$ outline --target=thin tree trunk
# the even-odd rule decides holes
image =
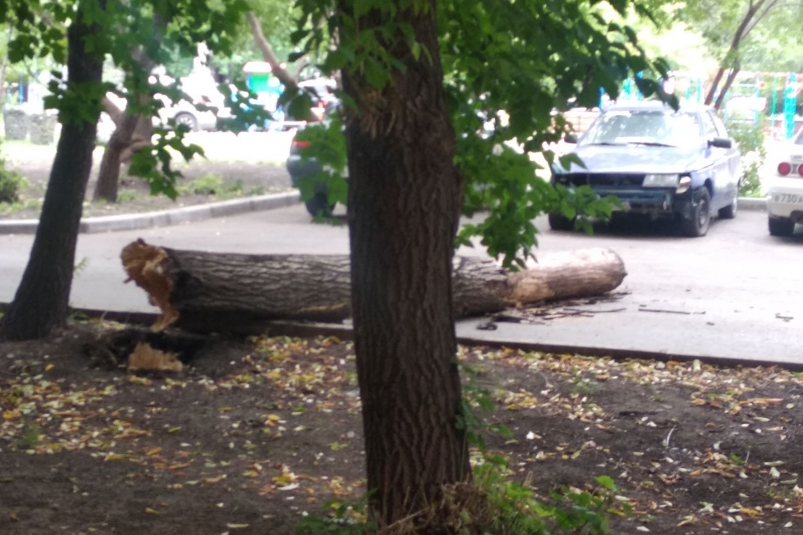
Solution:
[[[6,97],[5,80],[9,61],[8,50],[8,46],[2,62],[2,66],[0,66],[0,109],[2,109],[5,103]],[[13,33],[13,24],[9,23],[7,35],[7,43],[10,43]]]
[[[140,118],[139,114],[130,114],[125,112],[120,123],[115,129],[103,154],[98,176],[93,195],[94,200],[105,200],[112,203],[117,202],[121,162],[123,151],[131,145],[133,135]]]
[[[713,79],[712,84],[706,97],[704,103],[709,106],[712,105],[717,94],[717,90],[720,82],[726,70],[726,67],[720,67],[717,71],[717,73]]]
[[[153,125],[151,117],[140,116],[129,146],[124,149],[121,155],[121,162],[125,164],[130,162],[133,156],[137,153],[150,147],[153,134]]]
[[[271,74],[275,76],[287,87],[297,87],[297,78],[286,71],[281,65],[269,42],[263,32],[261,24],[257,16],[252,12],[246,13],[246,19],[250,27],[256,45],[263,57],[264,61],[268,63],[271,68]]]
[[[97,114],[83,122],[79,121],[63,124],[37,230],[29,261],[14,299],[0,326],[0,334],[11,340],[21,340],[41,338],[66,321],[74,265],[75,249],[85,193],[91,167],[98,118]],[[84,22],[81,8],[67,31],[68,59],[68,91],[79,91],[84,84],[100,84],[102,80],[103,57],[85,48],[85,39],[100,32],[99,28]],[[99,0],[100,9],[105,9],[107,0]]]
[[[352,316],[350,262],[347,255],[250,255],[170,249],[149,245],[139,240],[128,245],[120,253],[127,276],[147,292],[150,300],[162,309],[162,316],[154,329],[159,330],[171,325],[194,331],[252,333],[263,333],[269,320],[341,321]],[[503,270],[493,259],[478,257],[456,257],[453,262],[454,307],[456,317],[474,316],[549,300],[600,295],[613,290],[620,285],[626,274],[621,258],[610,249],[588,249],[576,251],[541,254],[531,268],[514,273]]]
[[[725,72],[730,64],[738,61],[738,50],[741,42],[755,26],[750,24],[756,14],[767,0],[758,0],[755,4],[751,2],[745,15],[734,34],[729,50],[719,68],[710,88],[705,100],[705,105],[712,105],[716,101],[718,110],[724,97],[726,90],[719,91],[719,96],[717,96],[720,83]],[[763,17],[766,11],[760,16]]]
[[[714,106],[716,110],[721,110],[726,100],[727,94],[739,73],[740,69],[737,61],[737,65],[732,69],[729,74],[716,101],[715,106]]]
[[[395,0],[395,23],[410,23],[417,41],[431,52],[431,59],[414,60],[407,46],[388,45],[407,70],[393,74],[393,86],[380,92],[372,88],[362,71],[343,74],[343,88],[358,104],[362,114],[348,118],[346,132],[350,184],[348,213],[351,247],[352,302],[358,377],[361,395],[368,482],[371,510],[381,527],[393,524],[440,501],[444,486],[465,481],[471,476],[464,428],[460,426],[461,388],[457,365],[451,277],[455,233],[461,201],[459,176],[454,166],[455,138],[444,93],[442,68],[439,52],[435,0],[429,0],[418,16]],[[355,24],[362,30],[386,23],[382,14],[374,10]],[[341,0],[337,8],[348,17],[353,3]],[[339,36],[345,40],[348,29],[341,26]]]
[[[122,120],[123,115],[123,111],[112,101],[106,96],[101,98],[101,103],[105,111],[109,116],[115,126],[119,126]]]

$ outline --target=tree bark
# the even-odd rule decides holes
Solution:
[[[727,94],[735,80],[740,70],[738,60],[737,63],[731,70],[723,85],[714,107],[717,111],[721,110],[723,105],[724,105]]]
[[[251,30],[256,46],[260,51],[264,59],[271,67],[271,73],[275,76],[287,87],[297,87],[297,79],[283,68],[263,32],[261,24],[257,16],[252,12],[248,12],[246,18]]]
[[[3,57],[2,66],[0,66],[0,108],[3,107],[6,100],[6,93],[5,82],[9,60],[8,49],[7,50]],[[13,35],[13,24],[9,22],[7,36],[7,43],[10,43]]]
[[[705,100],[705,104],[710,106],[716,102],[716,109],[719,109],[724,101],[724,97],[727,90],[718,91],[720,83],[728,66],[738,60],[738,50],[741,42],[756,25],[750,23],[767,0],[759,0],[755,3],[751,2],[733,37],[730,47],[717,72]],[[762,19],[767,11],[775,5],[774,1],[760,16],[756,21],[756,23]]]
[[[93,201],[103,200],[113,203],[117,202],[119,186],[120,169],[123,151],[131,145],[133,135],[140,118],[140,114],[131,114],[125,112],[110,138],[102,158],[97,181],[93,195]]]
[[[14,299],[0,326],[0,335],[13,340],[21,340],[41,338],[66,321],[75,257],[75,249],[86,187],[91,169],[99,110],[86,120],[63,124],[35,238],[29,261]],[[67,31],[68,56],[67,60],[68,76],[67,85],[68,91],[82,91],[82,86],[102,83],[103,56],[84,46],[86,37],[101,31],[99,27],[84,22],[83,11],[79,8],[75,19]],[[100,9],[105,9],[107,0],[99,0]]]
[[[704,103],[709,106],[713,104],[714,100],[717,95],[717,90],[720,82],[727,68],[720,66],[712,82],[712,84],[706,97]]]
[[[122,120],[123,115],[123,111],[110,99],[105,96],[101,98],[101,103],[105,111],[109,116],[115,126],[119,126]]]
[[[128,277],[142,287],[164,314],[155,329],[160,330],[172,324],[193,331],[254,333],[264,331],[266,320],[284,320],[341,321],[352,316],[350,262],[347,255],[249,255],[178,250],[149,245],[140,240],[127,245],[120,255]],[[609,249],[589,249],[577,251],[543,254],[531,269],[512,273],[504,270],[492,259],[473,257],[457,257],[453,262],[454,309],[457,318],[496,312],[509,307],[527,305],[548,300],[599,295],[617,288],[625,276],[623,261]]]
[[[413,30],[416,41],[430,52],[429,58],[417,62],[400,34],[395,42],[384,43],[392,55],[406,67],[392,74],[394,82],[376,91],[362,70],[342,71],[343,89],[359,106],[360,115],[347,112],[346,136],[349,174],[349,224],[354,337],[363,419],[370,512],[380,527],[410,523],[408,519],[440,503],[445,487],[469,480],[470,472],[465,426],[461,426],[462,391],[456,360],[452,273],[455,234],[462,200],[460,178],[454,164],[456,141],[444,92],[435,0],[428,0],[418,13],[396,0],[394,23],[408,23]],[[359,32],[381,27],[391,22],[376,9],[354,23]],[[346,35],[356,29],[345,26],[338,28],[339,39],[359,43],[359,35]],[[353,2],[341,0],[337,4],[342,17],[352,17]]]

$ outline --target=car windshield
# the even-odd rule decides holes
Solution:
[[[614,110],[605,113],[591,127],[582,141],[583,144],[614,145],[640,144],[662,146],[688,146],[700,143],[701,135],[701,127],[695,114],[684,112],[670,112],[659,110]]]
[[[795,138],[794,140],[794,144],[797,145],[803,145],[803,129],[801,129],[801,130]]]

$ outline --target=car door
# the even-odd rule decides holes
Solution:
[[[713,189],[712,207],[718,209],[730,204],[735,194],[734,174],[731,170],[729,160],[730,149],[718,148],[710,145],[710,141],[716,138],[721,137],[712,112],[708,110],[702,113],[704,136],[707,142],[706,147],[706,160],[710,166]]]
[[[741,155],[738,147],[733,140],[733,146],[728,152],[728,163],[731,173],[733,185],[738,194],[738,183],[741,178]],[[710,112],[719,133],[719,137],[731,139],[726,127],[720,118],[714,112]]]

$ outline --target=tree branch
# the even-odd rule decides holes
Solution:
[[[765,6],[763,10],[754,17],[752,21],[744,30],[742,37],[746,37],[767,14],[771,10],[778,5],[778,0],[772,0]]]
[[[112,101],[106,96],[101,98],[101,103],[105,112],[106,112],[114,123],[116,127],[119,127],[122,121],[123,115],[123,111]]]
[[[294,76],[291,75],[281,66],[279,61],[262,30],[261,24],[256,15],[252,12],[248,12],[246,16],[248,23],[250,27],[256,44],[263,56],[265,61],[270,65],[272,73],[287,87],[297,87],[297,82]]]
[[[311,62],[308,56],[306,55],[298,59],[298,63],[292,75],[295,80],[298,80],[303,69],[308,66]]]

